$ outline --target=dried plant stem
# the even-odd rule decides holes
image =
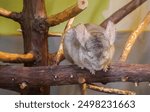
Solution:
[[[31,53],[23,54],[17,54],[2,52],[0,50],[0,61],[12,63],[21,63],[34,61],[35,58],[33,53],[29,52]]]
[[[107,93],[111,94],[115,94],[128,95],[135,95],[136,93],[131,91],[125,90],[123,90],[111,88],[102,87],[94,84],[87,84],[87,88],[95,91]]]
[[[150,22],[150,12],[148,12],[148,13],[141,24],[139,24],[139,25],[135,31],[130,35],[125,45],[124,49],[120,58],[121,63],[122,62],[125,62],[126,61],[131,50],[133,45],[134,45],[134,44],[136,40],[145,28],[146,27],[147,27]]]
[[[46,20],[47,24],[50,26],[54,26],[59,24],[76,16],[80,13],[85,9],[86,9],[88,5],[88,1],[86,0],[76,0],[78,1],[75,5],[70,7],[62,12],[59,13],[48,17]]]

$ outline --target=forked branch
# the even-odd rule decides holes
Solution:
[[[85,9],[86,9],[88,5],[88,1],[86,0],[77,0],[77,3],[75,5],[70,7],[62,12],[59,13],[54,15],[49,16],[46,20],[47,24],[50,26],[54,26],[59,24],[76,16],[80,13]]]
[[[25,54],[17,54],[2,52],[0,52],[0,61],[11,63],[21,63],[34,61],[35,57],[33,53],[32,52]]]

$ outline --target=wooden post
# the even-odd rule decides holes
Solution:
[[[46,18],[45,1],[43,0],[23,0],[23,4],[22,19],[20,23],[21,25],[23,37],[24,43],[24,52],[27,53],[31,51],[35,53],[35,58],[36,58],[34,62],[26,63],[25,62],[25,66],[47,66],[48,64],[48,38],[47,40],[48,34],[48,27],[45,23],[44,18]],[[30,88],[30,87],[26,89],[28,90],[24,90],[22,94],[49,94],[50,89],[48,88],[50,87],[44,87]]]

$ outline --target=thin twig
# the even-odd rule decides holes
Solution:
[[[1,52],[0,50],[0,61],[11,63],[18,63],[29,62],[34,61],[35,57],[33,53],[32,52],[25,54],[17,54],[11,53]]]
[[[58,64],[64,59],[64,55],[63,46],[64,35],[63,34],[61,40],[58,51],[55,58],[56,60],[56,64]],[[71,18],[67,23],[64,30],[64,34],[68,29],[70,29],[73,23],[74,19],[75,18]]]
[[[139,23],[139,25],[135,31],[130,35],[125,45],[124,49],[120,58],[121,63],[122,62],[125,62],[126,61],[131,50],[133,45],[134,45],[134,44],[136,40],[145,28],[146,27],[147,27],[150,22],[150,12],[148,12],[148,13],[144,19],[140,25]]]
[[[62,37],[62,33],[58,32],[48,32],[48,36],[51,37]]]
[[[132,0],[132,1],[125,5],[125,6],[118,10],[109,17],[103,22],[99,25],[103,27],[106,28],[108,21],[112,21],[115,25],[117,23],[130,13],[133,11],[145,2],[148,0]]]
[[[46,20],[47,24],[50,26],[54,26],[59,24],[76,16],[80,13],[85,9],[86,9],[88,5],[88,1],[86,0],[77,0],[77,3],[73,6],[70,7],[62,12],[59,13],[48,17]]]
[[[116,89],[112,88],[108,88],[100,86],[93,84],[87,84],[87,88],[95,91],[107,93],[111,94],[115,94],[128,95],[135,95],[136,93],[132,91],[124,90]]]

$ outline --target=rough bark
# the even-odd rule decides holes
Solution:
[[[48,29],[42,20],[44,18],[46,18],[46,16],[44,0],[24,0],[23,3],[24,8],[23,6],[22,17],[22,21],[21,25],[22,31],[24,42],[24,49],[25,53],[28,53],[30,51],[34,51],[36,54],[36,61],[34,63],[26,64],[28,66],[46,66],[48,61],[48,40],[47,42]]]
[[[53,86],[76,84],[82,84],[81,79],[85,79],[83,83],[95,83],[97,82],[105,84],[107,83],[114,82],[150,82],[150,65],[134,64],[114,64],[114,66],[113,64],[108,72],[100,71],[96,72],[96,74],[95,75],[89,74],[91,73],[87,70],[83,70],[78,67],[74,65],[49,67],[25,67],[5,66],[1,66],[0,69],[0,87],[2,88],[10,86],[10,87],[15,86],[15,87],[25,82],[27,83],[27,87],[32,87],[49,86]]]
[[[48,17],[47,16],[46,13],[44,0],[24,0],[23,3],[22,19],[21,24],[22,31],[24,42],[24,49],[25,53],[28,53],[30,51],[34,52],[36,57],[35,61],[30,63],[25,63],[25,66],[47,66],[48,64],[48,38],[47,40],[48,34],[48,28],[46,24],[45,23],[44,18]],[[40,88],[29,88],[29,93],[24,93],[27,94],[49,94],[49,89],[47,90],[48,89],[44,90],[47,92],[43,93],[41,92]]]

